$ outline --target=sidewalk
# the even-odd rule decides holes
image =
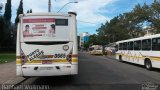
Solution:
[[[13,62],[2,64],[0,64],[0,84],[13,84],[18,81],[20,81],[24,79],[23,77],[17,77],[16,74],[16,65],[15,61]]]

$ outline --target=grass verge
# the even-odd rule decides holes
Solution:
[[[15,53],[0,53],[0,64],[5,63],[11,62],[16,60],[16,56]]]

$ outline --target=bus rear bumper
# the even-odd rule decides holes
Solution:
[[[69,65],[64,64],[60,64],[58,65],[29,65],[17,66],[17,76],[53,76],[68,75],[74,75],[78,74],[78,65],[73,65],[69,64]]]

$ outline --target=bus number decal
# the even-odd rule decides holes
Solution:
[[[57,58],[65,58],[66,57],[65,53],[60,53],[62,54],[57,53],[59,54],[55,54],[54,57]]]

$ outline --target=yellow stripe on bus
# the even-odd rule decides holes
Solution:
[[[26,64],[42,64],[42,61],[44,60],[35,60],[31,61],[27,61]],[[69,62],[65,59],[55,59],[57,60],[52,60],[53,63],[60,63]],[[16,64],[21,64],[21,60],[20,59],[16,59]],[[78,59],[76,58],[74,58],[73,57],[72,62],[78,62]]]
[[[71,54],[72,58],[77,58],[79,56],[76,54],[72,54],[72,56]],[[55,56],[53,55],[44,55],[48,57],[46,58],[53,58]],[[21,59],[21,56],[16,56],[16,59]]]
[[[78,62],[78,59],[74,59],[76,58],[72,59],[72,62]]]
[[[21,60],[20,59],[16,59],[16,64],[21,64]]]
[[[121,54],[120,54],[119,53],[115,55],[119,55],[125,56],[131,58],[142,58],[140,59],[144,58],[142,59],[149,58],[151,60],[153,60],[160,61],[160,57],[156,57],[156,58],[148,56],[149,57],[143,56],[132,56]]]

